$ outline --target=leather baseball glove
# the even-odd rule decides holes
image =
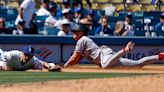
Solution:
[[[60,66],[56,64],[54,66],[50,66],[49,71],[51,71],[60,72],[61,70],[61,66]]]

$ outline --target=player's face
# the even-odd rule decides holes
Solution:
[[[73,32],[73,37],[75,40],[79,40],[83,35],[83,32]]]
[[[24,61],[24,63],[30,61],[33,57],[34,56],[26,53],[24,53],[23,63]]]

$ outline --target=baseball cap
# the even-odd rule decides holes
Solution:
[[[62,2],[64,5],[68,5],[69,4],[69,0],[62,0]]]
[[[164,19],[164,14],[163,12],[160,16],[160,18]]]
[[[57,9],[57,4],[53,2],[50,2],[49,7],[49,11],[54,10],[52,9]]]
[[[31,46],[33,45],[29,45],[25,46],[22,50],[23,52],[27,54],[34,55],[35,49]]]
[[[63,19],[62,21],[62,25],[64,25],[68,24],[69,26],[70,22],[68,19]]]
[[[25,21],[24,20],[20,20],[19,19],[18,24],[23,25],[25,24]]]
[[[127,13],[127,16],[126,17],[130,19],[132,19],[133,15],[132,17],[132,13]]]
[[[78,23],[80,24],[75,24],[75,26],[73,28],[72,32],[81,32],[87,29],[87,28],[84,24]]]

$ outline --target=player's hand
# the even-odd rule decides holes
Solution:
[[[61,70],[61,66],[60,66],[56,64],[54,66],[50,66],[49,71],[53,71],[60,72]]]
[[[124,49],[124,52],[128,53],[128,52],[132,51],[135,44],[136,43],[134,43],[132,41],[128,42],[128,43]]]

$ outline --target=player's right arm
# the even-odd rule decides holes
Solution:
[[[64,65],[64,67],[66,67],[77,64],[77,62],[78,64],[81,59],[82,59],[82,55],[78,52],[74,52],[73,54],[69,59]]]
[[[18,10],[20,18],[23,19],[23,8],[21,6]]]

